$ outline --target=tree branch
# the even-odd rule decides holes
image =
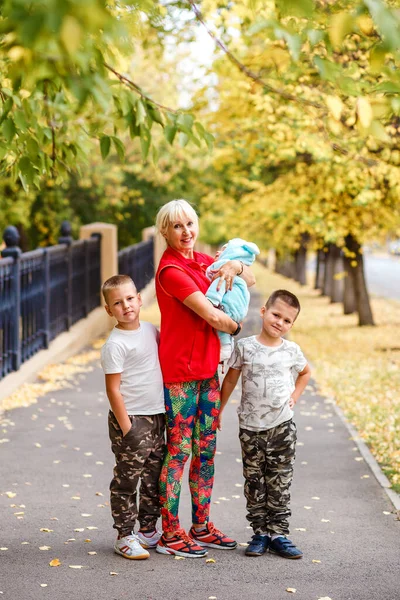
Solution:
[[[118,72],[112,67],[106,63],[104,63],[105,67],[115,75],[122,83],[126,85],[131,89],[132,89],[142,98],[160,109],[164,111],[170,112],[177,115],[179,111],[175,109],[172,109],[159,103],[152,99],[143,92],[140,87],[131,80]]]

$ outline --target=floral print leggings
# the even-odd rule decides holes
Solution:
[[[220,407],[220,391],[218,373],[214,377],[205,380],[165,384],[164,389],[167,429],[167,450],[160,475],[160,492],[162,523],[164,532],[174,532],[180,528],[178,512],[184,466],[190,455],[192,455],[189,474],[189,484],[192,501],[192,519],[194,524],[202,524],[208,521],[214,474],[214,460],[216,444],[217,419]]]

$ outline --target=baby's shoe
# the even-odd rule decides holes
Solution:
[[[141,546],[138,536],[133,533],[126,536],[117,539],[114,546],[114,549],[116,553],[128,559],[137,560],[141,560],[149,558],[150,555],[148,551]]]

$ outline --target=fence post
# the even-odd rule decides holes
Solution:
[[[48,349],[50,338],[50,256],[48,252],[47,248],[44,248],[43,257],[43,277],[44,297],[43,320],[44,348]]]
[[[12,226],[8,226],[4,231],[3,237],[6,247],[1,253],[3,258],[10,257],[14,258],[12,281],[12,292],[15,309],[11,315],[11,329],[12,347],[11,351],[12,355],[12,366],[13,370],[17,371],[21,364],[21,355],[20,326],[21,296],[20,261],[21,250],[18,245],[20,240],[20,236],[16,227]]]
[[[58,244],[64,244],[67,246],[66,250],[67,272],[67,330],[69,330],[71,326],[72,322],[72,277],[73,273],[72,268],[72,252],[71,245],[73,241],[72,234],[72,229],[71,225],[69,221],[66,220],[61,223],[61,235],[58,240]]]

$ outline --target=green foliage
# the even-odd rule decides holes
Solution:
[[[143,160],[147,158],[154,139],[152,128],[154,124],[163,129],[168,126],[166,137],[172,143],[171,129],[186,136],[188,141],[210,145],[213,138],[201,129],[195,129],[195,118],[189,114],[171,110],[153,100],[127,75],[121,75],[117,69],[152,36],[152,31],[162,30],[164,9],[159,3],[148,0],[135,3],[113,0],[106,4],[99,0],[86,0],[79,2],[72,0],[44,0],[32,3],[25,0],[4,0],[1,4],[0,39],[0,65],[3,77],[0,92],[2,107],[0,118],[0,174],[15,180],[19,179],[25,190],[34,187],[39,190],[50,176],[58,185],[68,178],[70,172],[79,171],[98,145],[104,160],[113,148],[121,161],[124,160],[126,137],[139,138]]]

